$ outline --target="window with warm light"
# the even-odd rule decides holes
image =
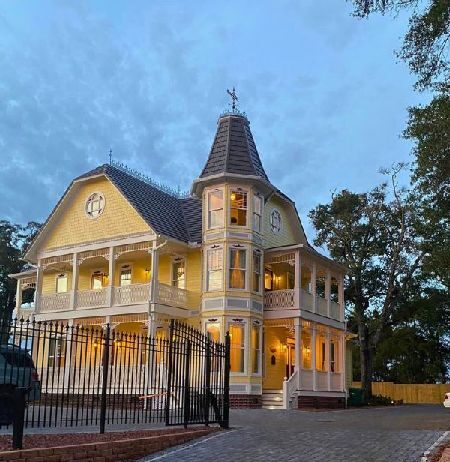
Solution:
[[[230,194],[230,224],[238,226],[247,226],[247,193],[240,190],[232,190]]]
[[[208,229],[212,228],[221,227],[223,226],[224,219],[223,218],[224,214],[223,203],[223,190],[215,190],[208,193]]]
[[[104,273],[100,271],[96,271],[92,274],[91,279],[91,289],[96,290],[102,289],[104,287],[105,283],[105,278],[106,278]]]
[[[305,369],[311,369],[311,334],[306,332],[302,335],[302,367]]]
[[[130,265],[125,265],[121,267],[120,276],[120,286],[122,287],[131,285],[132,279],[132,273]]]
[[[264,287],[266,291],[270,291],[273,290],[273,271],[267,268],[265,269],[264,278]]]
[[[206,326],[206,330],[209,337],[212,341],[216,342],[220,342],[220,323],[216,322],[208,322]]]
[[[255,292],[260,293],[261,291],[262,261],[262,254],[259,250],[255,250],[253,253],[253,284],[252,290]]]
[[[244,325],[233,324],[229,326],[230,340],[230,371],[233,373],[244,373],[245,341],[245,336]]]
[[[56,281],[56,293],[64,293],[68,291],[68,279],[67,274],[63,273],[57,276]]]
[[[214,249],[209,249],[207,252],[207,290],[209,291],[222,290],[223,286],[223,248],[216,248]]]
[[[262,197],[258,195],[254,195],[253,198],[253,230],[258,231],[256,232],[261,232],[262,222],[262,207],[263,201]]]
[[[261,334],[260,336],[261,326],[257,325],[253,325],[251,329],[251,370],[253,374],[258,374],[260,371],[261,345],[260,344]]]
[[[246,249],[239,248],[235,247],[230,249],[230,260],[229,264],[230,268],[229,281],[229,288],[234,289],[246,289]]]
[[[185,289],[185,260],[181,258],[178,258],[172,262],[172,286],[182,289]]]
[[[337,338],[333,338],[331,339],[330,348],[330,371],[333,372],[339,372],[339,360],[338,362],[339,354],[339,345],[338,340]]]
[[[327,371],[326,356],[326,340],[324,336],[322,335],[318,335],[317,340],[316,362],[316,366],[317,370],[322,371]]]
[[[48,367],[60,367],[64,366],[65,360],[65,354],[66,340],[62,336],[58,338],[50,338],[48,346]]]

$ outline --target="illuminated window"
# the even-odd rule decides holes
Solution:
[[[98,290],[103,288],[105,284],[105,274],[101,271],[96,271],[92,274],[91,279],[91,289]]]
[[[264,277],[264,287],[266,291],[274,290],[273,289],[273,277],[274,279],[273,273],[271,270],[266,268],[265,270]]]
[[[207,290],[210,291],[218,290],[222,290],[223,286],[223,248],[218,248],[216,249],[209,249],[207,252]]]
[[[210,339],[215,342],[220,342],[220,324],[217,322],[209,322],[208,324],[207,322],[206,330]]]
[[[251,369],[253,374],[258,374],[260,371],[260,360],[261,356],[260,341],[260,335],[261,327],[258,325],[253,325],[251,329]]]
[[[230,267],[229,284],[229,288],[236,289],[245,289],[246,285],[246,250],[238,248],[230,248]]]
[[[302,367],[306,369],[311,369],[311,337],[310,333],[304,332],[306,333],[302,333]]]
[[[49,350],[48,351],[48,367],[60,367],[64,366],[65,360],[65,344],[66,346],[65,338],[60,337],[58,338],[50,338],[48,346]]]
[[[326,356],[326,340],[324,336],[318,334],[317,341],[316,362],[316,366],[317,370],[322,371],[327,371]]]
[[[339,372],[339,343],[337,338],[332,338],[330,345],[330,371],[333,372]]]
[[[68,281],[67,274],[63,273],[57,276],[56,281],[56,293],[64,293],[68,291]]]
[[[230,225],[245,226],[247,225],[247,193],[239,190],[233,190],[230,194]]]
[[[258,293],[261,292],[261,284],[262,264],[262,255],[260,251],[256,249],[253,253],[253,291]]]
[[[223,190],[216,190],[208,193],[208,228],[223,227]]]
[[[105,201],[104,196],[100,193],[92,193],[88,198],[85,205],[85,210],[88,217],[92,218],[96,218],[103,212],[105,205]]]
[[[172,262],[172,286],[177,287],[183,289],[185,289],[185,260],[181,258],[178,258]]]
[[[126,266],[122,266],[120,274],[120,286],[127,286],[131,285],[132,279],[132,271],[130,265],[124,265]]]
[[[230,371],[233,373],[243,373],[244,371],[245,340],[245,336],[244,325],[238,325],[234,324],[229,326],[230,340],[230,362],[231,366]]]
[[[259,232],[261,231],[262,217],[262,197],[258,195],[254,195],[253,198],[253,230]]]

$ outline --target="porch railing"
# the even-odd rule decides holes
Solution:
[[[278,290],[265,292],[265,309],[276,309],[291,308],[295,307],[295,289],[286,289],[284,290]]]
[[[289,409],[290,407],[291,401],[296,395],[299,383],[299,373],[297,369],[288,379],[284,380],[283,385],[283,409]]]
[[[175,306],[185,308],[187,307],[188,299],[188,291],[177,287],[161,283],[157,283],[157,300],[159,303],[166,304],[170,306]]]
[[[300,389],[303,390],[313,390],[313,370],[309,369],[301,369],[300,376]]]
[[[342,389],[342,384],[341,380],[342,378],[342,374],[340,373],[331,373],[331,391],[341,391]]]
[[[106,306],[108,303],[107,288],[99,289],[85,290],[77,291],[77,300],[76,307],[90,308],[102,306]]]
[[[40,298],[40,310],[43,312],[55,311],[59,311],[69,309],[70,305],[71,296],[71,292],[65,292],[63,293],[42,294]]]
[[[119,305],[128,305],[148,301],[150,298],[150,284],[131,284],[131,285],[120,287],[114,287],[114,304]]]

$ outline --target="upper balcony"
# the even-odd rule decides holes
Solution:
[[[179,253],[175,254],[173,250],[164,252],[153,247],[150,241],[74,253],[70,253],[43,258],[34,274],[16,275],[18,282],[16,305],[19,313],[23,314],[22,303],[26,290],[31,287],[35,290],[34,300],[35,304],[34,314],[59,313],[75,310],[81,311],[108,308],[113,308],[115,313],[120,312],[122,307],[127,311],[148,311],[151,303],[161,310],[172,309],[173,314],[188,316],[190,309],[198,309],[200,294],[196,291],[186,291],[185,266],[185,257]]]
[[[290,251],[276,250],[267,253],[265,263],[265,298],[264,309],[267,314],[271,313],[273,316],[286,315],[286,310],[301,310],[328,318],[340,322],[344,322],[343,268],[329,260],[302,246],[297,246]]]

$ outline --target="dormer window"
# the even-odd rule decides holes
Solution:
[[[208,192],[208,229],[220,227],[223,227],[223,191],[221,190],[216,190]]]
[[[230,225],[239,226],[247,226],[247,192],[243,191],[239,189],[232,190],[230,194]]]

